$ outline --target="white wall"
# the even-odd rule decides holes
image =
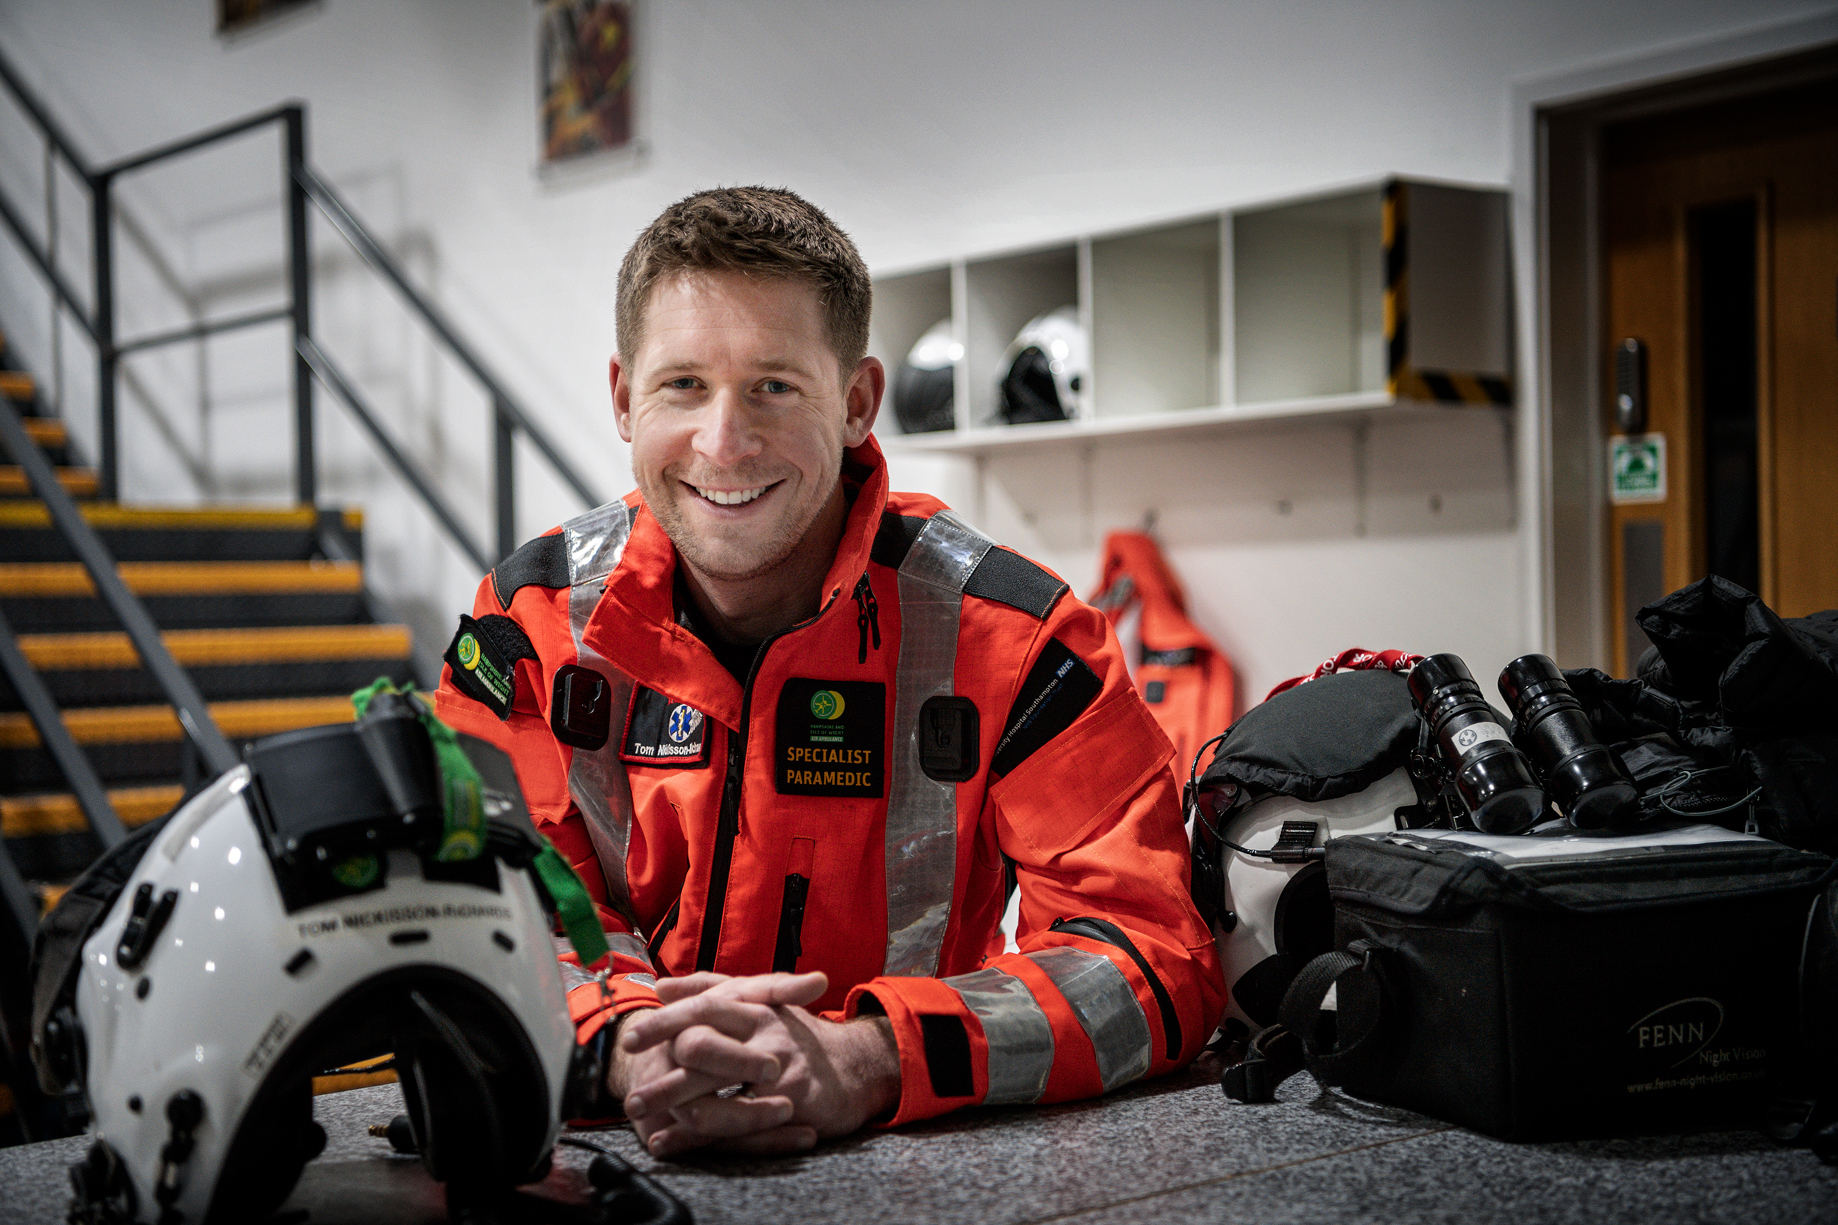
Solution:
[[[329,0],[310,14],[226,45],[212,37],[212,0],[8,0],[0,6],[0,44],[89,154],[100,162],[292,97],[311,104],[311,155],[609,496],[629,485],[626,458],[604,406],[615,268],[631,236],[668,201],[708,184],[768,182],[803,191],[849,228],[877,273],[1397,173],[1504,185],[1510,171],[1512,83],[1833,8],[1801,0],[1401,0],[1395,3],[978,2],[647,0],[640,32],[647,153],[635,161],[545,181],[535,174],[535,7],[526,0]],[[973,471],[953,461],[901,459],[899,483],[933,488],[1088,590],[1103,529],[1135,523],[1151,505],[1202,624],[1238,657],[1249,697],[1347,644],[1459,650],[1483,677],[1537,639],[1524,605],[1526,530],[1515,521],[1511,445],[1485,416],[1427,435],[1421,426],[1277,432],[1183,447],[1111,446],[1048,471],[1020,456]],[[138,501],[285,500],[290,466],[282,344],[272,329],[132,359],[123,410],[124,497]],[[264,137],[124,184],[123,334],[273,302],[282,288],[277,157]],[[490,539],[488,421],[479,398],[320,225],[319,330],[415,455],[437,473],[484,539]],[[476,577],[387,476],[327,397],[322,410],[326,496],[366,506],[374,581],[407,604],[419,631],[443,638]],[[0,238],[0,318],[26,357],[45,372],[52,347],[43,296],[9,240]],[[27,128],[0,103],[0,184],[35,216],[43,198],[40,156]],[[522,465],[526,535],[573,511],[571,501],[533,460]],[[64,336],[65,403],[80,436],[92,427],[86,347]],[[67,212],[61,249],[75,280],[85,276],[80,213]]]

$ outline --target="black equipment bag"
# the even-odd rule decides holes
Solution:
[[[1338,839],[1327,845],[1326,871],[1335,909],[1336,951],[1316,958],[1299,974],[1282,1004],[1282,1026],[1300,1037],[1309,1068],[1323,1082],[1507,1139],[1526,1140],[1758,1125],[1773,1075],[1792,1059],[1797,979],[1809,902],[1831,863],[1825,856],[1705,825],[1625,836],[1501,837],[1462,831],[1411,830]],[[1324,995],[1337,983],[1337,1011],[1321,1012]]]
[[[1827,1164],[1838,1164],[1838,1051],[1833,1040],[1838,1034],[1838,883],[1819,894],[1808,913],[1800,956],[1796,1020],[1799,1047],[1792,1064],[1772,1102],[1766,1132],[1780,1143],[1810,1147]]]

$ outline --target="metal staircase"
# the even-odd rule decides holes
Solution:
[[[74,1127],[66,1104],[39,1095],[28,1064],[30,943],[41,913],[100,851],[170,812],[189,794],[235,763],[248,741],[276,732],[351,718],[348,693],[380,676],[431,683],[439,671],[437,645],[416,642],[364,584],[361,511],[317,505],[315,389],[329,389],[458,550],[483,570],[516,547],[513,446],[520,436],[589,507],[602,500],[307,160],[305,106],[287,104],[104,166],[85,160],[2,55],[0,89],[90,194],[92,286],[80,296],[0,182],[0,224],[36,271],[52,303],[94,345],[97,367],[97,463],[80,464],[63,421],[44,412],[34,379],[0,340],[0,831],[0,1144],[61,1134]],[[278,325],[290,332],[295,507],[148,509],[118,503],[117,394],[122,354],[233,330]],[[121,177],[215,143],[269,130],[281,134],[288,299],[279,306],[157,335],[124,339],[116,335],[114,186]],[[310,218],[321,215],[486,394],[492,405],[497,547],[488,552],[313,334]]]

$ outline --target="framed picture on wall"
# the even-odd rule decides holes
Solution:
[[[541,163],[547,167],[635,147],[635,0],[538,0],[542,12],[538,46],[539,68]]]

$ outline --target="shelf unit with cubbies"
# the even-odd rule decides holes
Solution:
[[[895,372],[921,334],[948,319],[954,340],[954,429],[900,434],[896,411],[883,412],[881,434],[895,449],[976,456],[1113,439],[1213,435],[1306,422],[1408,419],[1458,408],[1511,406],[1507,209],[1505,191],[1396,178],[1340,191],[1235,208],[1151,226],[959,260],[877,278],[870,351]],[[1090,344],[1090,362],[1075,391],[1075,416],[1065,421],[1008,425],[1000,417],[1000,383],[1010,342],[1030,319],[1064,306],[1074,306]]]

